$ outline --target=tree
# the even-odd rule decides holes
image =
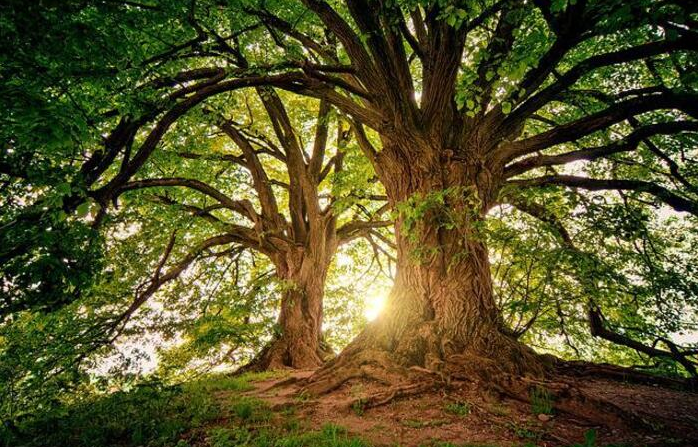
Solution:
[[[257,90],[259,101],[245,97],[238,108],[227,112],[236,115],[247,109],[246,123],[225,118],[217,111],[207,110],[205,116],[211,115],[217,129],[229,142],[220,144],[220,137],[186,142],[185,147],[197,147],[194,151],[181,149],[176,142],[172,143],[176,163],[184,175],[196,173],[195,178],[175,176],[169,177],[134,179],[123,184],[117,194],[143,189],[165,191],[174,188],[184,188],[202,194],[213,202],[196,205],[175,199],[163,193],[155,194],[154,200],[179,209],[205,221],[214,229],[213,234],[192,248],[180,261],[169,261],[175,235],[166,249],[152,281],[138,295],[124,315],[124,321],[164,284],[176,278],[206,250],[231,244],[266,255],[273,265],[282,290],[277,337],[244,369],[315,368],[330,354],[322,341],[322,303],[328,269],[338,247],[359,237],[371,237],[379,229],[392,224],[381,218],[387,207],[381,206],[382,196],[370,193],[370,168],[356,163],[357,156],[348,162],[354,185],[342,180],[351,133],[349,128],[326,102],[297,101],[293,106],[307,108],[304,115],[292,120],[278,92],[260,86]],[[188,132],[209,131],[210,125],[194,122]],[[231,143],[237,150],[231,151],[228,147]],[[232,198],[230,192],[242,198]]]
[[[323,97],[354,118],[362,147],[384,185],[391,204],[401,211],[395,226],[398,245],[398,273],[388,312],[375,324],[368,328],[334,363],[317,375],[316,390],[329,390],[362,371],[362,365],[378,364],[389,371],[391,364],[463,373],[463,369],[489,377],[495,371],[518,374],[541,373],[546,363],[510,335],[495,306],[485,243],[478,233],[486,214],[496,204],[518,195],[521,190],[552,185],[593,190],[629,191],[635,200],[644,195],[684,212],[696,213],[695,192],[689,170],[652,143],[660,136],[696,131],[695,82],[689,74],[695,63],[695,42],[689,7],[675,4],[660,6],[649,3],[580,2],[570,3],[501,1],[485,5],[400,4],[382,3],[373,7],[362,1],[347,1],[336,10],[322,0],[303,2],[342,45],[343,77],[331,78],[329,69],[306,67],[305,94]],[[614,170],[612,179],[550,173],[532,177],[528,173],[577,161],[612,160],[619,154],[645,150],[646,146],[662,166],[660,175]],[[310,55],[324,59],[322,44],[289,23],[269,6],[254,11],[275,34],[297,42]],[[372,146],[363,132],[364,124],[380,135],[380,150]],[[633,75],[639,84],[604,81],[603,77],[616,80]]]
[[[349,117],[354,136],[385,189],[390,206],[396,210],[397,275],[386,313],[368,327],[336,360],[313,376],[312,391],[327,391],[358,375],[369,375],[394,384],[417,371],[480,378],[519,397],[527,393],[504,379],[551,371],[551,360],[526,347],[504,323],[494,297],[485,232],[489,215],[496,206],[506,202],[560,230],[555,214],[575,207],[546,208],[546,200],[560,190],[609,191],[640,207],[665,205],[677,212],[696,214],[695,173],[691,167],[696,128],[696,7],[684,2],[593,0],[504,0],[483,2],[326,0],[243,1],[236,9],[213,1],[189,1],[168,9],[152,6],[189,27],[189,37],[168,46],[166,60],[191,60],[189,69],[210,70],[200,91],[184,84],[178,101],[199,104],[233,88],[266,86],[320,99]],[[137,172],[155,147],[148,146],[133,157],[124,155],[127,167],[101,190],[112,193]],[[585,303],[594,334],[631,346],[627,338],[611,336],[605,328],[596,302]],[[669,352],[687,361],[685,370],[690,373],[696,352],[669,345]],[[161,119],[170,124],[182,116],[165,112]],[[572,240],[559,230],[563,243]]]
[[[55,310],[77,299],[92,286],[91,279],[99,269],[103,243],[93,229],[79,219],[90,211],[97,213],[95,228],[105,215],[110,202],[117,198],[120,188],[145,164],[178,119],[199,108],[204,101],[214,96],[250,86],[258,86],[282,80],[292,82],[295,75],[278,77],[242,71],[233,79],[226,78],[225,69],[218,67],[192,67],[178,52],[199,44],[206,36],[202,31],[184,45],[173,50],[167,41],[187,38],[192,26],[190,7],[176,2],[158,7],[129,2],[101,2],[73,4],[11,2],[3,6],[3,19],[0,23],[10,43],[3,48],[3,96],[2,137],[4,144],[0,160],[2,180],[2,222],[0,234],[0,266],[2,273],[2,300],[0,316],[4,317],[26,310]],[[237,39],[247,27],[243,26],[228,39]]]
[[[294,44],[302,46],[303,87],[291,89],[325,99],[355,119],[356,134],[386,191],[390,204],[401,212],[396,222],[398,273],[387,313],[353,342],[334,363],[317,374],[315,390],[329,390],[362,371],[362,365],[378,365],[387,371],[394,365],[463,374],[463,370],[489,377],[501,372],[518,375],[544,372],[547,362],[515,339],[503,323],[493,297],[487,246],[479,233],[489,209],[530,189],[553,186],[627,192],[634,201],[646,197],[682,212],[696,213],[695,192],[689,168],[652,143],[664,135],[681,137],[696,130],[695,79],[690,74],[695,63],[696,41],[691,7],[672,3],[580,1],[574,3],[501,1],[475,4],[365,2],[349,0],[333,6],[321,0],[308,0],[303,3],[314,16],[301,22],[283,20],[288,11],[284,2],[251,6],[250,13],[259,16],[287,58],[292,61]],[[613,169],[603,178],[557,173],[551,169],[576,161],[613,160],[632,151],[657,157],[648,162],[658,166],[658,173]],[[339,58],[317,39],[319,24],[341,45]],[[380,148],[373,146],[363,127],[370,127],[380,138]],[[336,68],[313,65],[311,58],[342,65]]]

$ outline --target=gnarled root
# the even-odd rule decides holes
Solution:
[[[651,425],[639,414],[583,389],[573,377],[558,374],[560,362],[550,356],[539,355],[513,338],[494,331],[472,346],[458,351],[429,324],[416,325],[395,343],[387,343],[370,331],[364,333],[341,354],[310,377],[302,390],[311,395],[330,393],[352,379],[373,381],[386,387],[371,395],[357,398],[351,404],[365,408],[384,405],[395,399],[424,392],[436,388],[448,388],[454,380],[475,383],[484,391],[491,390],[504,397],[530,403],[536,394],[542,392],[550,399],[555,410],[596,425],[615,426],[624,425],[636,428],[650,429]]]
[[[305,391],[316,395],[331,392],[349,380],[356,378],[370,379],[389,386],[401,387],[426,377],[448,384],[452,378],[471,380],[478,377],[487,382],[489,376],[505,373],[511,374],[541,376],[549,370],[549,366],[544,358],[516,340],[494,329],[480,347],[459,351],[450,340],[440,335],[432,321],[414,325],[394,342],[385,338],[377,325],[371,326],[363,333],[335,359],[328,363],[309,378]]]
[[[351,403],[352,408],[367,409],[387,404],[394,400],[436,389],[448,388],[453,381],[475,382],[482,391],[491,390],[502,396],[522,402],[531,403],[536,393],[544,393],[555,411],[566,414],[590,424],[615,427],[621,425],[651,431],[652,426],[642,415],[582,389],[573,377],[555,375],[546,367],[550,362],[545,358],[533,360],[536,367],[533,371],[538,372],[542,370],[548,374],[519,375],[508,372],[509,368],[503,368],[500,361],[472,353],[453,355],[427,368],[419,365],[408,367],[400,365],[385,351],[378,349],[366,349],[349,356],[342,356],[318,371],[311,377],[303,389],[307,393],[317,395],[332,392],[353,378],[367,380],[384,385],[384,389],[370,395],[354,398]]]
[[[486,386],[502,395],[521,402],[531,403],[535,393],[543,394],[555,410],[567,414],[595,425],[618,426],[619,424],[640,429],[652,429],[651,425],[640,415],[628,409],[623,408],[608,400],[584,391],[576,385],[574,381],[567,377],[559,377],[543,380],[507,375],[501,375],[488,382]]]
[[[676,389],[695,392],[698,391],[698,380],[695,378],[684,379],[659,376],[634,369],[610,364],[600,364],[581,361],[566,361],[558,359],[555,370],[559,373],[566,376],[581,377],[594,377],[641,384],[659,385]]]
[[[247,364],[239,368],[235,374],[241,374],[247,372],[254,372],[289,369],[314,369],[319,367],[335,354],[326,344],[321,342],[317,348],[310,347],[306,344],[296,341],[295,343],[289,341],[283,337],[279,337],[272,340]]]
[[[359,397],[352,400],[351,407],[366,409],[388,404],[395,399],[417,394],[430,390],[439,384],[439,376],[432,371],[422,368],[406,368],[393,361],[385,351],[375,350],[365,350],[350,358],[341,358],[335,363],[318,371],[309,381],[301,392],[316,395],[325,394],[337,389],[347,382],[353,379],[362,379],[378,383],[386,387],[384,390],[367,397]]]
[[[388,404],[396,399],[419,394],[434,388],[438,383],[434,380],[430,380],[420,383],[414,383],[397,386],[392,386],[385,391],[368,397],[362,397],[352,400],[352,407],[357,406],[361,407],[363,409],[373,408]]]
[[[407,370],[394,363],[385,351],[375,350],[363,350],[352,356],[340,356],[310,377],[309,382],[304,388],[305,392],[315,395],[325,394],[338,388],[351,379],[360,378],[372,380],[388,386],[392,384],[405,382],[408,378],[406,374]]]

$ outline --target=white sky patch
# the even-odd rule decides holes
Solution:
[[[674,334],[672,338],[674,342],[680,345],[692,345],[698,343],[698,330],[691,331],[687,331],[682,333]]]

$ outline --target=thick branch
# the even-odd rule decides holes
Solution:
[[[271,187],[271,183],[261,162],[249,141],[243,136],[231,122],[227,121],[220,124],[221,129],[226,133],[240,149],[243,153],[246,162],[245,164],[251,174],[254,186],[258,196],[262,210],[262,213],[266,220],[273,222],[276,229],[279,230],[285,227],[285,222],[281,219],[276,199]]]
[[[522,187],[535,187],[551,185],[565,186],[590,190],[594,191],[603,190],[628,190],[650,194],[677,211],[688,212],[694,215],[698,216],[698,203],[680,196],[673,192],[657,184],[645,181],[635,180],[595,179],[588,178],[569,175],[553,175],[521,180],[511,180],[506,183]]]
[[[339,244],[344,244],[360,237],[364,237],[377,228],[384,228],[393,225],[393,221],[386,221],[383,220],[379,221],[353,221],[345,224],[336,230]]]
[[[659,349],[653,346],[648,346],[622,334],[612,331],[605,327],[603,316],[599,308],[591,303],[588,314],[591,333],[593,336],[602,338],[615,344],[625,346],[652,357],[661,357],[670,358],[680,363],[692,376],[697,376],[696,363],[688,358],[687,354],[680,351],[676,345],[668,340],[662,338],[661,340],[669,347],[669,351]]]
[[[377,74],[376,69],[369,55],[364,48],[358,35],[354,32],[349,24],[333,9],[324,0],[303,0],[304,4],[318,15],[320,19],[338,38],[344,47],[352,63],[358,67],[358,75],[362,83],[367,86],[370,90],[375,91],[376,89]]]
[[[543,206],[533,202],[513,197],[508,197],[505,201],[517,209],[538,219],[553,228],[564,243],[566,245],[570,248],[576,250],[569,232],[556,216],[549,210]]]
[[[93,194],[103,202],[107,201],[114,192],[134,175],[147,160],[160,142],[162,138],[172,125],[181,117],[208,98],[221,93],[246,87],[264,85],[275,85],[290,89],[304,88],[306,78],[302,73],[285,73],[277,75],[246,77],[219,82],[202,88],[173,106],[166,112],[149,133],[137,152],[125,167],[110,181]]]
[[[698,131],[698,122],[692,121],[678,121],[654,124],[639,127],[623,139],[604,146],[580,149],[557,155],[540,155],[524,159],[505,168],[505,177],[511,177],[538,167],[560,165],[582,160],[590,161],[621,152],[627,152],[636,150],[639,144],[651,136],[663,134],[673,134],[685,131]]]
[[[501,162],[505,163],[518,157],[580,138],[611,126],[631,117],[653,110],[676,109],[698,118],[698,95],[688,94],[663,93],[630,99],[615,104],[601,111],[559,126],[529,138],[501,145],[494,155],[495,163]]]
[[[205,183],[195,179],[179,178],[158,178],[156,179],[148,179],[129,182],[120,187],[120,192],[125,192],[131,190],[156,187],[186,187],[196,190],[213,198],[223,205],[255,223],[260,221],[260,217],[255,211],[252,203],[247,200],[234,200],[211,186]]]
[[[652,42],[621,50],[591,57],[578,64],[568,71],[552,84],[531,97],[518,107],[503,121],[501,128],[504,137],[513,129],[517,129],[520,124],[532,114],[551,101],[560,93],[572,85],[583,76],[591,71],[602,67],[624,63],[647,58],[653,56],[679,50],[698,50],[698,43],[689,38],[682,37],[675,40],[667,40]],[[562,44],[560,49],[556,49],[557,53],[563,54],[568,49]],[[528,81],[528,87],[532,89],[538,82]]]
[[[324,100],[320,101],[320,105],[316,122],[316,126],[312,152],[309,164],[309,168],[310,174],[313,178],[318,179],[323,163],[325,155],[328,137],[328,127],[331,108],[328,102]]]

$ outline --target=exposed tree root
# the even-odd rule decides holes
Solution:
[[[294,385],[304,380],[297,377],[293,377],[293,376],[275,383],[262,391],[267,392],[275,389],[284,388],[288,386]]]
[[[390,387],[386,391],[367,397],[361,397],[352,401],[352,406],[357,405],[363,409],[374,408],[388,404],[396,399],[419,394],[434,388],[437,384],[437,382],[432,380],[424,383],[414,383],[403,385]]]
[[[485,385],[490,388],[505,396],[521,402],[530,403],[535,392],[544,392],[549,396],[551,404],[555,410],[589,422],[595,425],[616,426],[620,424],[639,429],[652,429],[651,425],[640,415],[630,410],[622,408],[606,399],[592,395],[580,389],[573,379],[566,377],[558,377],[542,380],[511,376],[499,376]]]
[[[248,372],[255,372],[290,369],[314,369],[323,365],[325,361],[334,356],[334,352],[326,344],[321,342],[316,349],[311,348],[301,343],[291,343],[283,337],[270,341],[248,364],[244,365],[237,370],[234,374],[240,374]]]
[[[418,394],[438,388],[448,388],[454,380],[474,382],[484,391],[491,390],[502,396],[530,404],[535,393],[545,393],[555,410],[587,422],[591,425],[614,426],[627,426],[635,429],[652,430],[652,423],[639,414],[581,389],[575,377],[556,374],[554,368],[549,368],[546,375],[520,375],[508,373],[502,367],[500,361],[474,354],[453,355],[438,363],[438,369],[417,366],[405,367],[395,362],[387,352],[379,349],[368,349],[354,352],[351,356],[341,356],[315,373],[304,386],[303,391],[315,395],[330,393],[352,379],[370,380],[385,386],[385,390],[367,397],[360,397],[353,400],[351,405],[366,409],[385,405],[396,399]],[[547,357],[540,360],[545,365],[552,364]]]
[[[655,375],[634,369],[610,364],[598,364],[581,361],[566,361],[560,360],[556,366],[556,371],[563,375],[577,377],[595,377],[615,380],[623,382],[627,382],[643,384],[659,385],[681,390],[698,392],[698,382],[695,378],[683,379],[660,376]]]
[[[302,391],[311,395],[319,395],[332,392],[351,380],[366,380],[380,384],[386,388],[368,396],[362,396],[352,400],[352,405],[365,409],[387,404],[394,400],[435,389],[448,389],[455,380],[474,383],[485,393],[491,390],[500,396],[529,404],[542,394],[555,411],[566,414],[591,425],[614,427],[623,426],[653,432],[653,424],[642,415],[583,389],[579,377],[593,376],[630,379],[644,383],[659,383],[653,376],[611,366],[564,362],[551,356],[539,355],[506,334],[490,333],[475,346],[454,354],[449,341],[439,337],[430,324],[415,325],[393,343],[387,343],[370,330],[361,335],[338,357],[326,364],[308,379]],[[675,382],[668,379],[667,384]]]
[[[406,368],[395,363],[384,350],[366,350],[358,353],[349,360],[341,357],[334,363],[318,371],[309,381],[302,391],[315,395],[325,394],[335,390],[352,379],[368,380],[386,386],[385,390],[367,397],[358,397],[351,402],[352,407],[359,407],[363,409],[372,408],[388,404],[395,399],[422,393],[437,386],[440,382],[438,374],[424,368]]]
[[[385,351],[375,350],[365,350],[358,353],[354,356],[341,356],[315,373],[304,388],[306,392],[315,395],[325,394],[338,388],[351,379],[360,378],[372,380],[388,386],[395,384],[409,381],[408,370],[394,363],[389,357]]]

